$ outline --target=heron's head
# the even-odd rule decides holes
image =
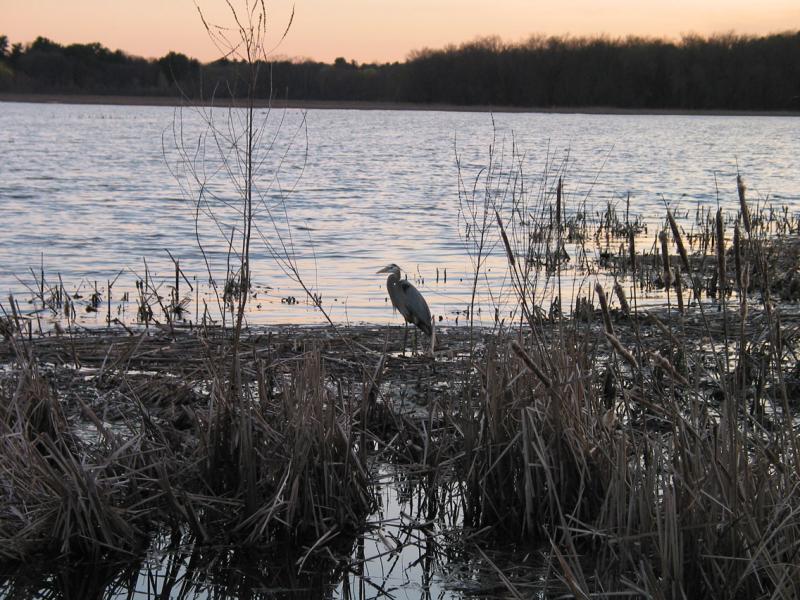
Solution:
[[[393,263],[392,263],[377,271],[377,274],[386,273],[395,273],[398,275],[400,274],[401,270],[399,266]]]

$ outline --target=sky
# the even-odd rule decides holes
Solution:
[[[632,35],[678,39],[685,34],[706,35],[729,32],[759,35],[800,29],[800,0],[529,0],[319,0],[265,0],[275,42],[283,35],[294,5],[294,17],[288,35],[274,53],[279,56],[315,59],[331,63],[338,56],[361,63],[405,60],[412,51],[461,43],[485,36],[498,36],[506,42],[520,42],[534,35],[608,35],[614,37]],[[41,35],[63,44],[98,42],[114,50],[149,58],[159,57],[173,50],[208,62],[221,55],[207,36],[193,0],[0,0],[0,34],[7,35],[11,43],[29,42]],[[224,0],[196,0],[209,22],[225,26],[232,24]],[[238,5],[245,0],[231,0]]]

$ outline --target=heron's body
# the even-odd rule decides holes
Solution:
[[[392,264],[384,268],[378,273],[389,272],[387,280],[387,290],[393,305],[402,315],[406,323],[412,323],[429,336],[432,335],[431,313],[423,296],[408,280],[401,279],[399,266]]]

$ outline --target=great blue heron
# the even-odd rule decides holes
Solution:
[[[422,294],[407,280],[400,278],[401,268],[393,262],[376,273],[389,273],[387,280],[387,288],[392,304],[401,314],[405,321],[405,326],[403,352],[405,352],[405,346],[407,334],[407,324],[412,323],[429,336],[432,336],[432,322],[430,310]]]

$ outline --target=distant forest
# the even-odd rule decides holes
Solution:
[[[414,51],[404,63],[361,64],[338,57],[332,65],[308,60],[275,60],[263,72],[261,96],[301,101],[319,100],[441,104],[505,107],[609,107],[645,109],[800,110],[800,31],[762,37],[723,35],[709,37],[687,36],[677,42],[631,37],[623,39],[555,37],[534,37],[523,43],[509,44],[492,37],[442,49]],[[240,95],[243,88],[244,64],[224,59],[206,64],[174,51],[161,58],[150,60],[111,50],[98,43],[62,45],[41,36],[29,44],[11,43],[6,36],[0,36],[0,92],[152,96],[174,96],[183,93],[194,99]]]

